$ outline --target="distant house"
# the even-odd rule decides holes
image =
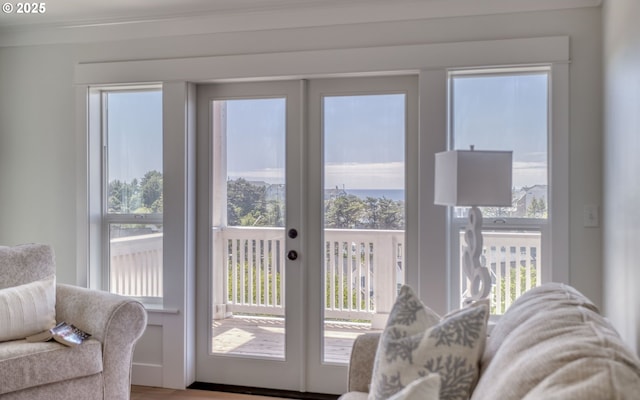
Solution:
[[[548,185],[535,185],[530,187],[523,187],[522,189],[514,191],[514,199],[515,211],[513,215],[515,217],[525,217],[530,216],[529,210],[531,210],[535,200],[538,203],[543,202],[546,211],[548,203]]]
[[[335,189],[325,189],[324,192],[324,198],[325,200],[332,199],[343,196],[346,196],[347,194],[346,190],[343,187],[342,189],[337,186],[336,185]]]

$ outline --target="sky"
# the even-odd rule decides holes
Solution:
[[[109,182],[116,179],[129,183],[134,179],[140,180],[146,172],[153,170],[162,171],[162,94],[160,90],[154,91],[143,91],[109,92],[108,96],[107,125],[108,165]]]
[[[343,187],[354,189],[402,189],[404,182],[404,136],[405,116],[404,107],[405,97],[402,93],[371,96],[335,96],[324,98],[324,126],[325,188]],[[242,177],[248,180],[261,180],[270,183],[284,183],[285,101],[281,99],[227,100],[227,156],[228,174],[230,179]]]
[[[477,150],[514,150],[514,187],[547,184],[547,160],[548,86],[546,73],[503,76],[490,75],[478,76],[455,75],[452,86],[452,116],[453,146],[457,149],[468,149],[472,143]],[[402,189],[404,185],[405,123],[404,94],[381,94],[350,96],[326,96],[323,103],[324,154],[325,166],[324,176],[325,188],[344,187],[348,189]],[[227,100],[227,162],[229,179],[243,178],[271,183],[284,183],[284,167],[286,103],[284,98]],[[108,112],[109,168],[110,180],[117,179],[129,182],[134,178],[140,179],[147,171],[162,168],[162,96],[160,91],[150,92],[126,92],[109,94]]]
[[[513,168],[513,185],[518,188],[538,184],[547,184],[547,162],[548,88],[547,75],[543,73],[503,76],[468,76],[462,75],[454,77],[452,91],[453,101],[453,148],[458,149],[467,149],[473,144],[476,150],[512,150],[514,163]]]

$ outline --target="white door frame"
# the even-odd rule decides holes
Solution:
[[[418,75],[379,77],[320,79],[310,81],[308,86],[309,122],[309,132],[306,150],[306,157],[309,166],[307,171],[308,195],[306,200],[309,208],[312,212],[307,215],[309,230],[306,235],[306,240],[308,303],[306,313],[308,331],[306,336],[308,340],[307,352],[306,389],[311,392],[330,393],[345,393],[348,365],[327,363],[323,362],[323,289],[323,244],[324,239],[322,210],[323,188],[323,170],[324,150],[322,121],[323,117],[322,98],[326,95],[354,95],[390,93],[406,93],[405,159],[405,260],[415,259],[417,250],[415,244],[407,239],[417,237],[418,225],[406,216],[415,215],[418,208],[418,84]],[[405,280],[417,287],[418,282],[409,282],[417,276],[417,271],[406,272]],[[410,264],[409,269],[416,269],[414,264]]]
[[[302,203],[299,197],[304,190],[300,188],[303,184],[300,163],[300,91],[301,83],[297,81],[279,81],[271,82],[199,85],[197,89],[198,177],[198,221],[202,222],[198,228],[198,243],[206,248],[208,263],[199,267],[197,278],[197,296],[198,300],[196,374],[198,381],[244,386],[248,386],[299,391],[304,390],[302,375],[304,359],[301,350],[302,309],[298,300],[304,292],[302,274],[302,257],[295,261],[286,260],[285,334],[285,359],[253,358],[211,353],[212,333],[211,325],[214,303],[211,287],[213,280],[213,240],[214,214],[220,210],[214,211],[211,206],[216,194],[212,183],[221,163],[216,160],[212,145],[210,105],[212,100],[225,100],[238,98],[283,97],[287,98],[286,113],[286,175],[287,183],[286,216],[287,226],[301,230]],[[291,239],[285,236],[285,249],[301,252],[300,239]],[[227,171],[220,171],[226,176]]]

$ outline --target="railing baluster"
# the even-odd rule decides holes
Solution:
[[[364,312],[371,312],[376,311],[373,309],[372,298],[372,271],[374,263],[373,262],[373,253],[372,249],[373,243],[367,241],[366,248],[366,253],[365,288],[366,292],[365,294],[366,302]]]
[[[336,255],[337,249],[333,241],[327,241],[325,246],[327,253],[325,257],[327,257],[327,261],[328,269],[325,273],[324,279],[326,283],[329,287],[328,290],[330,294],[329,303],[325,306],[332,310],[336,308],[336,282],[335,278],[336,268]]]
[[[354,289],[356,292],[356,303],[353,311],[360,311],[362,308],[362,276],[363,265],[366,261],[364,258],[365,254],[364,247],[364,243],[358,243],[358,270],[356,276],[355,282],[353,284]]]
[[[355,266],[356,261],[356,256],[354,250],[355,243],[351,242],[353,243],[348,243],[348,259],[346,275],[347,275],[347,280],[346,284],[347,288],[347,303],[345,308],[348,310],[353,310],[353,273]]]
[[[280,241],[281,247],[280,256],[280,260],[279,267],[280,265],[279,274],[280,280],[279,284],[280,288],[279,291],[280,297],[278,306],[284,309],[286,302],[285,304],[286,292],[285,287],[286,275],[285,270],[286,268],[284,241]]]
[[[269,294],[269,299],[270,305],[274,307],[278,304],[276,301],[276,293],[277,287],[276,282],[277,272],[280,266],[279,254],[280,254],[280,240],[274,240],[273,258],[271,268],[271,290]]]
[[[519,297],[522,293],[521,282],[521,271],[519,259],[516,254],[514,254],[515,270],[516,277],[515,280],[515,297],[514,299]]]
[[[273,240],[269,239],[265,244],[265,254],[264,267],[262,273],[263,302],[263,304],[265,307],[269,306],[269,274],[272,257],[273,247]]]
[[[262,272],[264,264],[264,240],[261,239],[256,242],[257,250],[256,275],[256,304],[259,306],[263,306],[262,295]]]
[[[255,240],[247,240],[247,273],[248,277],[247,288],[247,304],[254,305],[255,303],[253,300],[253,270],[255,267]]]

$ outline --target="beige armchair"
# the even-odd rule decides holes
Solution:
[[[91,338],[77,347],[67,347],[54,341],[30,343],[21,338],[0,341],[0,400],[36,400],[40,399],[89,400],[127,400],[130,395],[131,367],[134,345],[146,327],[147,315],[145,309],[139,302],[113,294],[58,283],[55,287],[55,321],[66,321],[91,334]],[[4,320],[14,312],[2,312],[2,295],[8,293],[6,289],[23,290],[32,282],[44,282],[56,273],[53,252],[50,246],[33,244],[13,247],[0,247],[0,335],[4,334],[1,326],[9,326],[10,321]],[[22,305],[22,311],[28,314],[29,310],[47,310],[39,306],[32,308]],[[32,299],[30,295],[23,298]]]

